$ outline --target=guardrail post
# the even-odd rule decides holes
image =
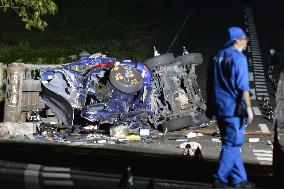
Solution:
[[[9,64],[7,69],[6,88],[5,104],[4,111],[4,122],[17,122],[21,121],[21,114],[22,94],[23,73],[23,64],[19,63],[13,63]]]

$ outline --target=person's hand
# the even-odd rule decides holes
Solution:
[[[247,120],[248,124],[251,124],[253,120],[253,117],[254,115],[251,107],[247,107],[246,109],[248,117]]]

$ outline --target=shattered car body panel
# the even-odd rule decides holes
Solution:
[[[151,72],[146,66],[141,63],[136,63],[129,61],[116,62],[116,58],[109,58],[99,54],[94,57],[91,57],[53,69],[50,68],[41,70],[41,78],[43,86],[42,98],[43,102],[53,110],[61,119],[64,124],[72,124],[76,117],[72,114],[78,114],[83,118],[89,121],[99,123],[97,124],[109,123],[117,125],[122,124],[126,124],[130,126],[136,126],[146,117],[151,114],[150,105],[151,81]]]

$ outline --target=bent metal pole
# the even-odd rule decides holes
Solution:
[[[23,73],[23,64],[19,63],[13,63],[9,64],[7,69],[6,88],[5,104],[4,111],[4,122],[17,122],[21,121],[21,114],[22,94]]]

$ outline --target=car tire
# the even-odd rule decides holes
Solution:
[[[161,54],[163,55],[156,56],[152,58],[146,59],[144,62],[145,65],[151,69],[152,69],[165,65],[172,63],[174,60],[174,55],[171,53],[167,53],[165,54]]]
[[[186,117],[181,117],[175,118],[171,120],[164,122],[161,126],[161,127],[164,132],[167,131],[169,132],[181,129],[194,124],[194,122],[192,116],[184,116]]]
[[[138,70],[136,68],[125,65],[118,65],[120,66],[116,66],[111,69],[109,77],[110,83],[117,89],[123,92],[128,93],[133,93],[139,91],[143,86],[144,81],[143,80],[142,76]],[[131,74],[133,76],[128,76]]]
[[[194,64],[199,65],[203,62],[203,58],[201,53],[192,53],[184,55],[183,55],[176,58],[178,62],[179,60],[181,63],[181,65],[187,65]]]

